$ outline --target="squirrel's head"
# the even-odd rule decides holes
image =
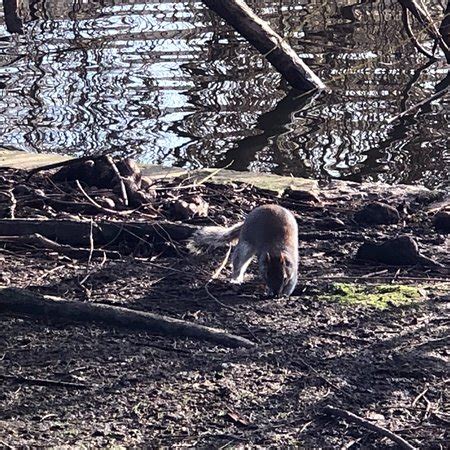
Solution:
[[[288,254],[284,253],[273,254],[265,253],[260,260],[260,273],[268,288],[271,296],[279,297],[283,295],[290,295],[292,290],[288,288],[291,284],[293,278],[296,274],[297,270],[296,264]]]

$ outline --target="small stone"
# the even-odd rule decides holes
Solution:
[[[29,194],[31,190],[28,186],[18,184],[20,185],[16,185],[13,190],[14,195],[20,196],[21,195],[25,195]]]
[[[354,216],[355,220],[359,223],[372,224],[374,225],[391,224],[399,223],[400,217],[399,213],[396,208],[386,204],[379,202],[372,202],[363,207],[362,209],[356,212]]]
[[[171,211],[175,218],[183,220],[190,219],[197,217],[207,217],[208,215],[209,204],[199,196],[193,196],[186,200],[178,199],[173,202],[171,206]]]
[[[318,229],[325,230],[341,230],[346,228],[346,227],[345,223],[341,220],[337,218],[331,217],[327,217],[317,222],[316,226]]]
[[[116,205],[113,199],[112,199],[108,197],[102,197],[98,199],[98,203],[102,206],[111,209],[115,209]]]
[[[124,160],[115,161],[116,166],[118,169],[122,177],[132,177],[136,180],[140,180],[142,176],[141,174],[141,170],[138,164],[133,159],[129,158],[122,159]]]
[[[450,212],[448,211],[438,211],[433,218],[433,222],[435,229],[439,232],[445,233],[446,234],[450,233]]]

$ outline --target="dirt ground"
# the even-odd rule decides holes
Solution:
[[[206,285],[224,258],[226,249],[192,257],[182,243],[159,246],[144,242],[113,243],[107,248],[119,250],[123,256],[114,260],[94,258],[89,264],[43,248],[0,242],[0,286],[12,286],[83,302],[100,302],[157,313],[223,329],[245,337],[259,344],[252,349],[230,349],[199,341],[84,325],[41,321],[0,313],[0,446],[188,446],[220,448],[240,446],[283,447],[289,445],[342,448],[392,448],[396,445],[380,434],[324,413],[325,405],[341,407],[398,434],[417,448],[448,448],[450,416],[448,392],[448,336],[450,288],[448,238],[434,230],[427,210],[438,197],[413,188],[407,197],[398,189],[338,184],[324,186],[316,199],[287,194],[281,197],[246,185],[207,185],[180,188],[180,180],[159,182],[150,211],[165,219],[178,220],[173,204],[183,198],[189,204],[197,195],[210,206],[205,217],[184,217],[185,223],[230,225],[242,219],[255,205],[276,202],[296,212],[300,235],[300,281],[291,299],[267,299],[253,264],[244,284],[236,288],[228,283],[228,265],[217,279]],[[105,213],[93,211],[71,187],[56,185],[45,175],[37,174],[30,185],[30,190],[16,197],[16,217],[105,217]],[[434,259],[440,266],[393,266],[355,261],[355,252],[364,240],[379,241],[402,234],[414,237],[424,255]],[[397,207],[401,220],[390,225],[364,226],[354,220],[354,215],[369,199],[383,201]],[[25,173],[2,169],[0,187],[5,190],[24,182]],[[36,385],[36,379],[75,383],[82,386]],[[46,198],[68,201],[57,206]],[[145,208],[131,215],[137,219]]]

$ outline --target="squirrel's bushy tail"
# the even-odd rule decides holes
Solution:
[[[234,243],[238,240],[242,226],[242,223],[240,223],[228,228],[219,226],[207,226],[195,232],[188,243],[188,248],[195,253],[199,253],[201,247],[211,247],[215,248],[224,246],[230,243]]]

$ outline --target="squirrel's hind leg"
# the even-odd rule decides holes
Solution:
[[[240,240],[234,250],[232,257],[233,273],[231,282],[234,283],[239,284],[243,282],[244,275],[246,270],[252,259],[255,254],[254,248],[247,243],[247,242]]]

